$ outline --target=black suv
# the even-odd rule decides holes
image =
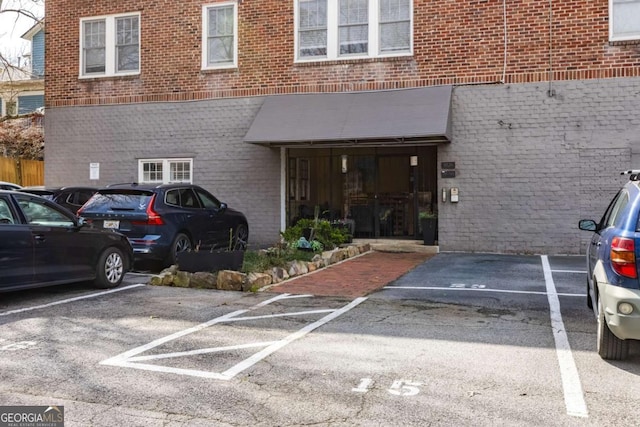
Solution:
[[[68,209],[73,213],[76,214],[79,208],[83,206],[93,195],[98,189],[93,187],[76,186],[58,187],[48,187],[37,186],[33,187],[24,187],[18,190],[19,191],[37,195],[53,201],[58,204]]]
[[[176,264],[176,253],[196,248],[203,250],[246,250],[249,232],[247,218],[240,212],[230,208],[200,186],[189,184],[165,184],[159,185],[134,183],[113,185],[99,190],[77,213],[97,228],[114,229],[127,236],[134,249],[136,260],[162,261],[164,265]]]

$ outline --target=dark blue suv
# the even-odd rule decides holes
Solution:
[[[588,268],[587,287],[587,304],[595,313],[597,320],[597,347],[599,355],[604,359],[621,360],[627,357],[629,350],[629,340],[640,340],[640,282],[639,278],[640,246],[640,171],[627,171],[622,174],[630,174],[631,178],[612,200],[600,221],[588,220],[580,220],[579,225],[580,229],[594,232],[587,249],[587,264]]]
[[[175,264],[178,252],[186,251],[196,247],[202,250],[246,250],[249,233],[247,220],[244,214],[229,207],[200,186],[189,184],[174,184],[150,185],[133,183],[114,185],[98,190],[77,213],[94,227],[115,230],[127,236],[134,250],[135,260],[161,261],[165,265]]]

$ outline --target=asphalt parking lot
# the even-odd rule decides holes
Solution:
[[[439,254],[375,293],[355,298],[269,293],[245,294],[232,292],[145,286],[145,275],[130,275],[119,289],[101,292],[84,285],[0,294],[0,405],[64,405],[66,426],[305,425],[577,425],[636,424],[640,381],[640,350],[634,346],[627,362],[603,362],[595,352],[595,319],[586,306],[584,258],[477,254]]]

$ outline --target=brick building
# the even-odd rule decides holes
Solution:
[[[357,236],[410,237],[417,236],[419,212],[438,212],[440,250],[554,254],[583,252],[589,236],[576,230],[578,218],[599,216],[623,180],[616,172],[640,165],[640,0],[488,1],[440,0],[273,0],[101,1],[83,2],[63,0],[46,3],[46,184],[51,185],[80,184],[104,185],[115,182],[188,180],[201,184],[227,203],[247,213],[254,245],[276,242],[280,230],[298,217],[319,214],[333,219],[352,218]],[[457,203],[450,189],[458,189]]]

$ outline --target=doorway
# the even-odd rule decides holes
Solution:
[[[419,234],[419,212],[437,212],[437,200],[435,196],[437,187],[437,146],[414,146],[406,147],[304,149],[289,149],[287,155],[287,190],[288,198],[286,206],[287,224],[291,225],[301,218],[312,218],[316,216],[336,222],[340,221],[349,223],[355,237],[368,238],[416,238]]]

